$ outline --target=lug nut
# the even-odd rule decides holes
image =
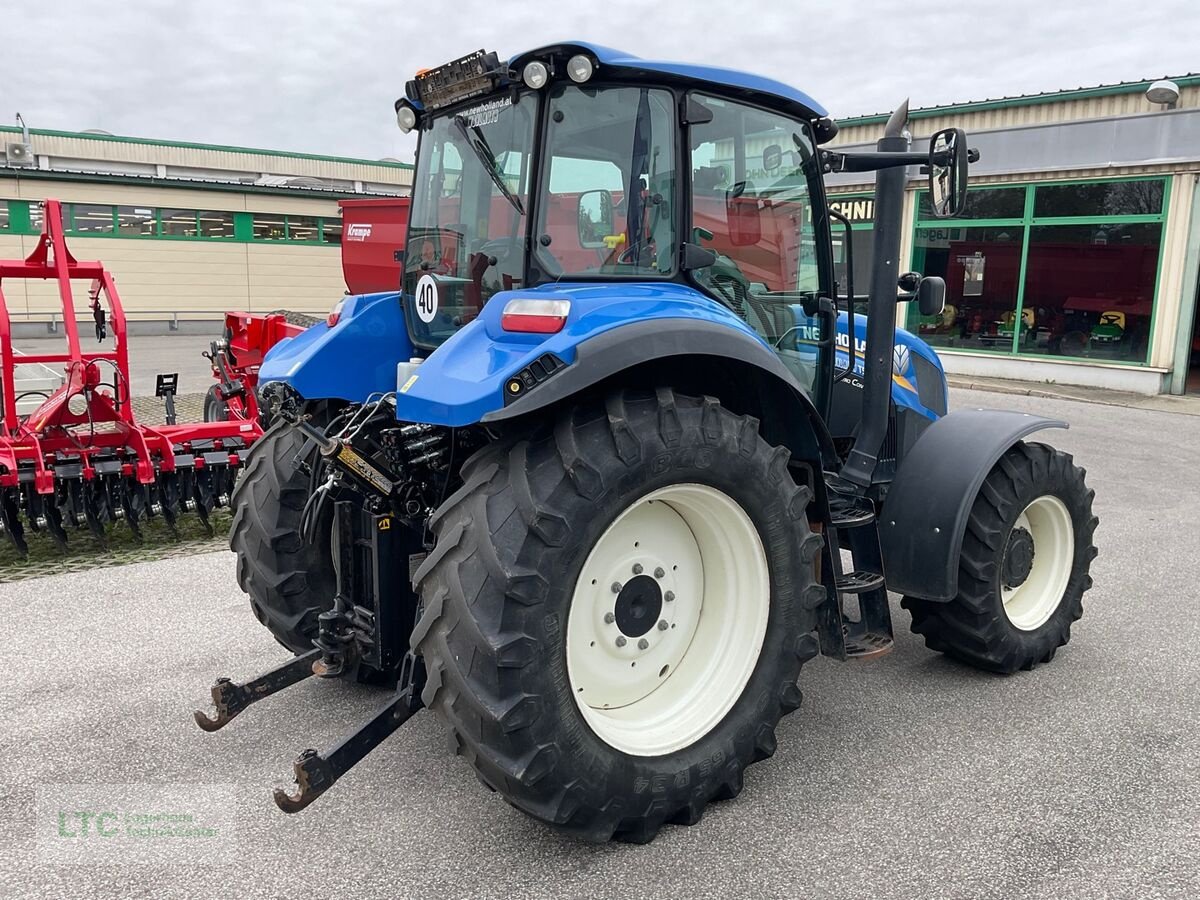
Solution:
[[[639,563],[635,563],[632,568],[633,575],[638,575],[642,574],[643,570],[643,566]]]
[[[654,577],[658,579],[662,579],[665,575],[665,570],[661,567],[656,567],[654,571]]]
[[[660,631],[664,631],[668,629],[670,624],[664,619],[658,622],[657,627]]]
[[[604,622],[607,624],[613,624],[615,621],[615,615],[613,612],[609,612],[604,615]]]
[[[616,639],[615,643],[618,648],[623,647],[627,644],[627,640],[624,635],[619,635]]]
[[[614,594],[619,594],[622,589],[622,586],[620,582],[612,582],[611,589]]]
[[[664,600],[667,602],[671,602],[675,600],[675,595],[673,591],[667,591],[664,596]]]
[[[638,649],[643,650],[647,649],[649,646],[649,642],[645,638],[641,638],[638,643]]]

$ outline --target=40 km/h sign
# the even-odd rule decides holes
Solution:
[[[430,275],[424,275],[418,282],[415,293],[415,309],[420,320],[425,323],[431,323],[436,315],[438,304],[438,287],[436,279]]]

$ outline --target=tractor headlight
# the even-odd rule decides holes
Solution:
[[[531,61],[523,68],[522,78],[525,84],[530,88],[536,90],[545,86],[549,78],[549,73],[545,64],[539,61]]]
[[[415,109],[407,104],[401,104],[396,110],[397,124],[401,131],[406,134],[415,128],[417,121],[417,117]]]
[[[582,84],[588,81],[592,76],[594,69],[593,63],[589,57],[585,55],[580,54],[571,57],[567,64],[567,71],[570,78],[573,82]]]

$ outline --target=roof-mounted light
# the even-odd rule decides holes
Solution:
[[[396,117],[398,126],[402,133],[407,134],[415,128],[417,123],[417,115],[415,109],[406,103],[400,103],[396,109]]]
[[[582,54],[578,54],[570,58],[567,64],[567,72],[570,78],[573,82],[581,84],[587,82],[591,77],[594,71],[594,65],[590,57]]]
[[[549,72],[547,67],[544,63],[535,60],[526,64],[522,73],[522,79],[527,86],[532,89],[537,90],[545,86],[549,79]]]

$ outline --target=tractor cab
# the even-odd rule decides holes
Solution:
[[[817,316],[819,297],[834,295],[828,228],[817,142],[831,127],[823,109],[804,94],[761,78],[732,89],[723,70],[681,65],[651,71],[612,51],[585,45],[565,45],[536,50],[501,65],[494,54],[477,53],[416,77],[397,106],[400,127],[420,133],[403,283],[408,324],[415,345],[430,351],[473,320],[495,296],[553,285],[560,290],[602,283],[619,292],[625,282],[684,285],[737,315],[778,352],[805,388],[815,390],[818,350],[827,323]]]

